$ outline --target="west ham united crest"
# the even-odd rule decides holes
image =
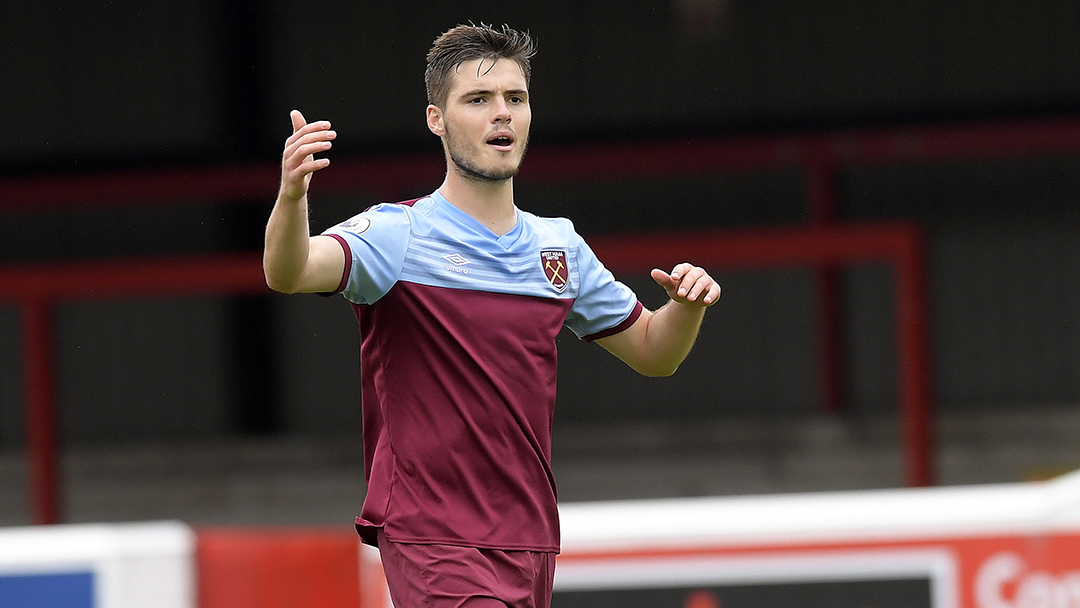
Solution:
[[[566,252],[562,250],[542,250],[540,253],[542,266],[546,277],[551,284],[557,291],[562,292],[566,287],[569,277],[569,272],[566,259]]]

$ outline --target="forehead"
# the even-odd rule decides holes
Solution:
[[[501,58],[496,60],[488,59],[474,59],[465,61],[459,64],[451,74],[451,95],[458,94],[474,90],[527,90],[526,80],[519,64],[515,60]]]

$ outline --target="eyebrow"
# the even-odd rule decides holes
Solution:
[[[489,89],[475,89],[462,93],[458,98],[464,98],[478,96],[490,95],[494,94],[494,91]],[[521,89],[511,89],[504,92],[508,95],[527,96],[527,90]]]

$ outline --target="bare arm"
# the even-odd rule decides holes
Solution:
[[[706,308],[714,304],[720,299],[721,287],[702,269],[687,263],[676,265],[670,274],[658,269],[652,271],[652,278],[669,293],[669,302],[655,312],[644,310],[635,323],[622,332],[595,341],[640,373],[649,376],[668,376],[674,373],[689,353],[697,336]]]
[[[314,159],[313,154],[329,150],[336,135],[325,121],[306,123],[301,113],[295,110],[290,114],[294,132],[286,141],[282,159],[282,174],[281,187],[266,228],[263,258],[263,268],[268,286],[277,291],[292,293],[330,292],[336,289],[341,280],[345,264],[344,252],[338,243],[329,237],[321,236],[311,237],[308,219],[307,192],[312,173],[329,165],[329,158]]]

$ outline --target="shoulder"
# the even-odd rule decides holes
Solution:
[[[365,237],[382,232],[396,232],[410,229],[413,222],[412,217],[413,213],[412,208],[420,199],[398,203],[381,203],[373,205],[360,213],[328,229],[327,234],[336,233],[344,236]]]
[[[519,210],[520,218],[528,227],[531,232],[541,238],[553,239],[568,243],[574,243],[580,239],[571,220],[561,217],[542,217],[529,212]]]
[[[389,217],[402,218],[407,218],[417,212],[421,212],[430,206],[431,202],[429,197],[422,197],[424,198],[413,199],[397,202],[382,202],[371,206],[364,210],[360,215],[381,215]]]

